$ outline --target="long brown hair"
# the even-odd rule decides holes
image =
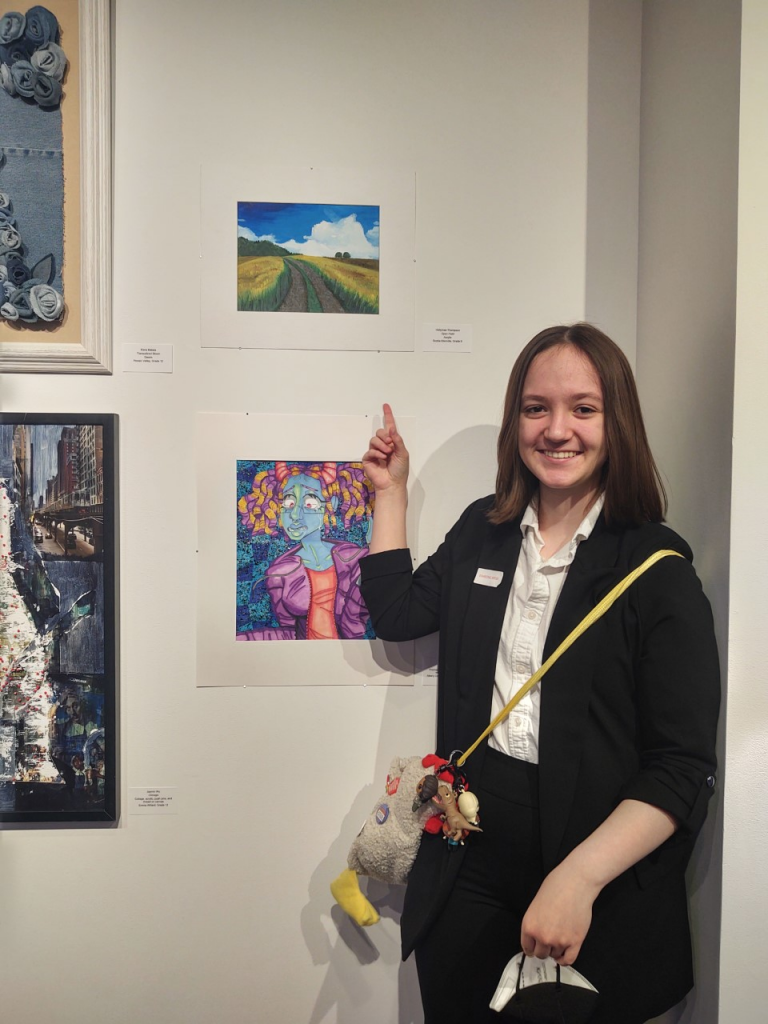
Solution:
[[[629,525],[663,521],[667,506],[667,496],[647,439],[634,377],[624,353],[608,336],[590,323],[579,323],[569,326],[554,326],[541,331],[526,345],[513,366],[506,393],[503,421],[498,440],[498,466],[495,501],[489,512],[490,521],[497,524],[509,521],[521,515],[538,489],[538,481],[522,461],[519,451],[519,421],[523,388],[532,362],[540,353],[559,345],[573,345],[589,358],[599,378],[603,389],[605,438],[607,457],[602,469],[601,488],[605,493],[604,515],[608,524]]]

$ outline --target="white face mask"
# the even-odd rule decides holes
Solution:
[[[498,1012],[503,1019],[524,1021],[528,1024],[587,1024],[597,1004],[598,993],[592,984],[571,966],[560,967],[552,958],[540,959],[526,956],[521,952],[511,959],[505,968],[489,1007]]]

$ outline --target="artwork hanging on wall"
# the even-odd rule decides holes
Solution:
[[[415,176],[398,170],[367,172],[334,169],[212,164],[203,166],[201,184],[201,343],[203,347],[390,351],[414,349],[414,293]],[[305,313],[333,313],[331,317],[306,317]]]
[[[241,201],[237,203],[237,310],[258,312],[297,312],[377,315],[379,311],[379,206],[333,206],[304,203],[270,203]]]
[[[360,463],[237,460],[237,586],[236,633],[238,641],[372,639],[375,635],[359,589],[360,559],[368,553],[374,501],[373,491]]]
[[[109,0],[54,0],[19,10],[0,0],[0,281],[0,371],[111,373],[111,166],[109,38]]]
[[[116,537],[115,529],[116,417],[111,415],[0,414],[0,822],[116,821],[116,682],[115,603]]]
[[[367,552],[375,498],[359,461],[350,460],[350,450],[372,433],[368,417],[205,413],[197,416],[198,499],[197,684],[203,686],[413,684],[413,644],[386,644],[375,636],[359,589],[360,561]]]

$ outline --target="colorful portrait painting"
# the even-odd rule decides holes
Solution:
[[[0,414],[0,820],[115,820],[115,722],[113,417],[47,417],[26,417]]]
[[[359,462],[291,462],[237,461],[237,566],[236,637],[238,641],[368,639],[375,636],[359,589],[360,560],[368,551],[374,501],[373,490]]]
[[[237,202],[237,307],[239,311],[379,314],[379,206],[326,205],[305,203],[241,202]]]

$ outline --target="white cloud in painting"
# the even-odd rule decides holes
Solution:
[[[379,225],[377,222],[373,227],[366,232],[366,236],[370,243],[378,249],[379,243]]]
[[[275,236],[270,234],[266,235],[257,235],[250,229],[242,225],[238,225],[238,237],[241,237],[251,241],[268,241],[274,243],[276,242]]]
[[[314,225],[311,232],[302,243],[292,240],[282,243],[290,251],[305,255],[334,257],[337,252],[349,252],[350,256],[356,258],[378,258],[379,254],[377,241],[374,245],[364,231],[355,213],[336,222],[321,221]]]

